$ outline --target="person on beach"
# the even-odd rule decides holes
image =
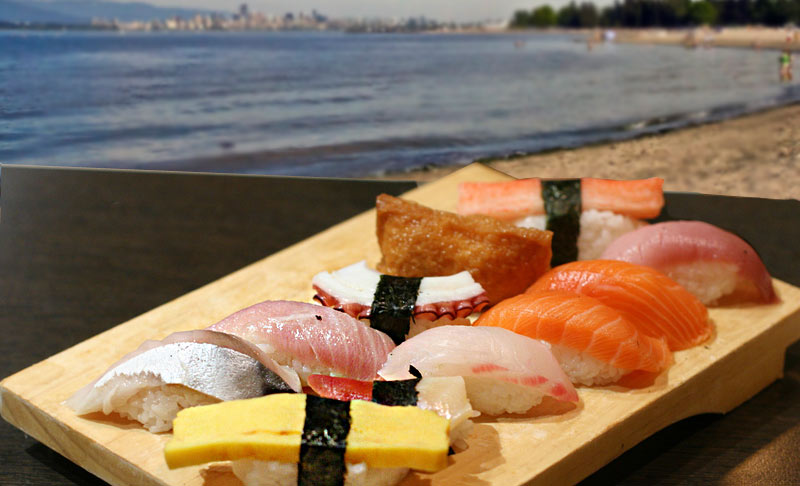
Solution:
[[[789,82],[793,80],[792,71],[792,52],[788,49],[784,49],[779,57],[780,77],[781,82]]]

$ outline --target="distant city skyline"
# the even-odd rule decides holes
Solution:
[[[507,20],[516,9],[529,9],[539,4],[545,4],[546,0],[521,1],[517,0],[255,0],[243,2],[239,0],[143,0],[154,5],[165,7],[201,8],[231,12],[238,11],[240,3],[247,3],[251,11],[259,11],[272,14],[282,14],[286,12],[310,12],[313,8],[324,14],[336,17],[409,17],[424,16],[443,21],[454,21],[463,22],[493,19]],[[565,4],[566,0],[556,0],[550,4]],[[120,3],[132,0],[112,0]]]

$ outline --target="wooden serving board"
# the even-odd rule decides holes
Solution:
[[[577,408],[560,414],[479,418],[469,441],[469,449],[451,457],[452,465],[435,475],[410,475],[402,484],[449,485],[473,485],[564,484],[578,482],[648,436],[674,422],[699,413],[729,411],[782,375],[785,349],[800,338],[800,289],[775,279],[780,305],[715,308],[710,311],[717,333],[707,345],[676,353],[674,365],[646,388],[630,389],[619,387],[579,388],[581,402]],[[114,416],[79,417],[61,403],[145,339],[160,339],[172,332],[205,327],[244,307],[268,299],[310,300],[313,294],[310,284],[312,276],[321,270],[333,270],[365,258],[373,265],[381,258],[375,235],[375,215],[373,209],[107,331],[1,381],[2,416],[12,424],[113,485],[198,485],[215,486],[240,484],[225,465],[211,468],[193,467],[170,471],[165,464],[162,451],[171,434],[151,434],[136,424]],[[438,209],[455,210],[459,182],[504,180],[510,177],[476,163],[447,177],[407,193],[405,197]]]

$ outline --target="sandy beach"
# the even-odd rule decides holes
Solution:
[[[687,47],[731,47],[761,49],[789,49],[793,51],[800,51],[800,30],[794,29],[775,28],[756,26],[747,27],[728,27],[720,29],[713,29],[706,27],[702,27],[694,29],[621,29],[616,32],[616,41],[623,43],[657,44],[668,45],[681,45]],[[599,38],[599,30],[591,35]]]
[[[755,197],[800,199],[800,103],[720,122],[685,128],[662,134],[647,136],[622,142],[609,143],[556,151],[509,159],[497,159],[484,162],[490,166],[518,178],[531,177],[563,178],[590,177],[621,179],[643,178],[657,176],[665,179],[665,190]],[[457,169],[457,166],[387,175],[391,179],[411,179],[424,182],[437,179]]]

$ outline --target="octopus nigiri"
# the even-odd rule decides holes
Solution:
[[[314,299],[325,305],[344,312],[353,317],[366,320],[372,327],[388,334],[397,344],[431,327],[452,324],[469,325],[468,316],[483,309],[489,302],[485,290],[472,277],[469,272],[463,271],[449,276],[429,277],[399,277],[382,274],[368,267],[365,261],[361,261],[332,272],[321,272],[313,277],[312,284],[316,292]]]

